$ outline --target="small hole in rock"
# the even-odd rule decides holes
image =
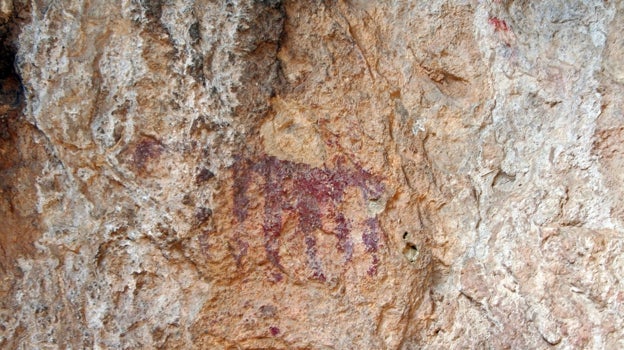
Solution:
[[[405,240],[407,238],[408,234],[407,230],[406,232],[403,233],[403,239]]]
[[[411,243],[407,243],[403,251],[404,256],[411,262],[415,262],[417,258],[419,253],[416,245]]]

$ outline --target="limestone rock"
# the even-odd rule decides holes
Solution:
[[[624,150],[622,39],[624,8],[621,2],[492,0],[484,1],[220,1],[186,0],[88,1],[0,0],[1,79],[0,103],[0,344],[1,348],[394,349],[441,348],[624,348],[623,278]]]

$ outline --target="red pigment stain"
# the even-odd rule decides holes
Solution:
[[[271,276],[270,280],[275,283],[282,281],[283,277],[283,275],[281,273],[277,272],[273,272],[271,275]]]
[[[371,218],[366,221],[366,226],[367,226],[365,231],[362,235],[362,239],[365,245],[367,252],[373,253],[378,251],[378,245],[380,237],[380,229],[378,221],[376,218]]]
[[[372,253],[372,262],[370,267],[367,272],[369,276],[376,275],[379,261],[376,253],[378,249],[379,242],[381,230],[378,221],[375,217],[367,220],[366,225],[367,227],[362,235],[362,239],[366,248],[366,252]]]
[[[509,28],[505,20],[500,19],[496,17],[490,17],[488,21],[490,24],[494,26],[495,31],[507,31],[510,29]]]
[[[250,201],[247,195],[252,175],[260,176],[263,182],[262,190],[264,197],[263,220],[264,247],[268,261],[278,270],[282,270],[279,253],[279,240],[282,229],[282,221],[283,213],[294,213],[298,219],[295,232],[303,237],[308,266],[312,271],[312,278],[324,282],[326,278],[321,261],[318,256],[317,242],[314,235],[315,231],[322,228],[323,216],[335,223],[334,234],[337,240],[336,247],[339,251],[344,252],[345,262],[351,261],[353,253],[353,243],[350,238],[351,224],[342,213],[337,213],[337,206],[341,201],[347,188],[352,187],[358,188],[365,200],[379,199],[384,190],[381,179],[361,169],[348,168],[344,159],[338,159],[334,168],[318,168],[305,164],[280,160],[272,156],[262,156],[254,162],[248,159],[237,159],[232,167],[234,178],[233,190],[234,202],[234,214],[240,224],[247,218]],[[366,230],[362,237],[368,253],[376,254],[381,232],[377,217],[366,220]],[[327,214],[323,214],[322,209],[326,209]]]
[[[145,169],[145,166],[148,160],[159,157],[164,149],[163,145],[157,140],[152,138],[144,138],[136,145],[133,156],[133,161],[137,168],[141,169]]]
[[[372,264],[371,265],[367,271],[367,274],[372,277],[373,276],[377,274],[378,267],[379,263],[379,260],[376,254],[373,254]]]
[[[243,257],[247,255],[247,252],[249,247],[248,243],[244,241],[237,237],[235,241],[235,246],[231,246],[232,253],[236,261],[236,264],[238,267],[242,266],[242,261]]]
[[[353,254],[353,242],[349,239],[350,229],[350,224],[341,212],[336,217],[337,225],[335,229],[338,241],[335,247],[340,251],[344,252],[345,261],[350,262]]]
[[[279,335],[280,331],[280,329],[278,327],[273,326],[269,327],[269,328],[271,335],[275,336]]]

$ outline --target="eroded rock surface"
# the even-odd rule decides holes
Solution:
[[[623,237],[624,82],[622,29],[624,5],[609,1],[278,1],[104,0],[42,1],[0,1],[1,81],[0,102],[0,347],[11,349],[51,348],[344,349],[490,348],[624,348]]]

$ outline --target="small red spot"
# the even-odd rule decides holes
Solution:
[[[376,275],[378,271],[379,261],[377,255],[373,254],[373,259],[371,265],[367,271],[367,274],[372,277]]]
[[[144,138],[137,144],[134,150],[133,159],[134,163],[139,170],[145,170],[147,162],[151,159],[156,158],[160,156],[164,149],[163,145],[157,140],[152,138]]]
[[[488,21],[490,24],[494,26],[495,31],[503,31],[505,32],[509,30],[509,28],[505,20],[500,19],[496,17],[490,17]]]
[[[274,336],[276,336],[280,333],[280,329],[278,327],[272,326],[270,328],[269,326],[270,333]]]
[[[281,273],[277,272],[274,272],[271,274],[272,282],[277,283],[283,280],[283,275]]]

